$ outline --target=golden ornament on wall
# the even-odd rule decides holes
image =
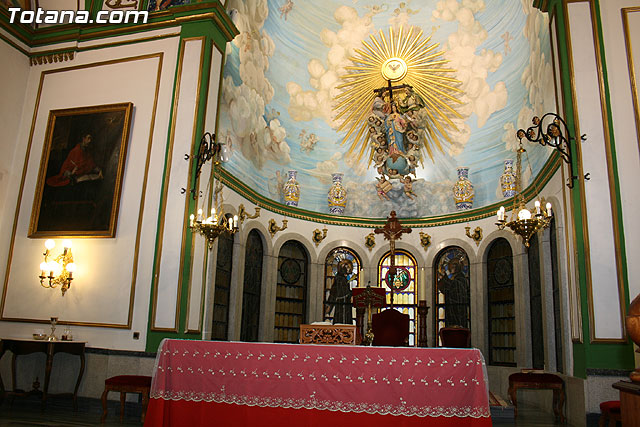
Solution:
[[[316,247],[325,239],[327,235],[327,231],[328,231],[326,227],[324,227],[322,231],[318,229],[315,229],[312,233],[312,239],[316,246]]]
[[[444,151],[443,144],[452,142],[451,134],[459,130],[453,120],[463,118],[456,108],[464,103],[460,99],[465,92],[460,88],[461,82],[455,78],[457,70],[445,66],[449,61],[444,58],[444,51],[438,50],[439,44],[431,41],[432,34],[425,38],[420,28],[412,26],[406,30],[401,25],[398,31],[391,27],[387,33],[380,31],[370,36],[369,40],[363,40],[360,48],[354,49],[354,55],[349,58],[351,62],[340,77],[343,82],[337,86],[339,92],[334,98],[335,121],[338,125],[338,131],[346,131],[341,143],[349,145],[347,155],[359,160],[366,156],[370,164],[378,162],[374,156],[383,152],[388,146],[376,140],[369,129],[374,103],[385,105],[387,115],[394,112],[393,108],[397,107],[397,113],[409,119],[412,132],[406,136],[418,152],[409,154],[410,147],[400,148],[404,155],[398,155],[395,151],[387,154],[413,158],[420,164],[424,154],[433,159],[434,150]],[[398,163],[395,157],[392,163]]]
[[[428,234],[424,232],[420,232],[420,243],[424,250],[426,251],[428,247],[431,243],[431,236]]]
[[[376,244],[375,239],[375,234],[373,233],[369,233],[369,234],[365,236],[365,248],[366,246],[368,250],[371,251]]]

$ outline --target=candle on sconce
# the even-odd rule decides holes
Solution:
[[[46,271],[48,266],[46,262],[43,262],[40,264],[41,276],[45,277]]]
[[[232,218],[228,218],[229,229],[232,229],[233,227],[233,220]]]
[[[194,221],[195,217],[194,214],[191,214],[190,217],[190,226],[193,227],[194,225]]]
[[[67,263],[66,270],[68,271],[69,275],[69,279],[71,279],[73,278],[73,274],[76,270],[76,267],[74,263],[69,263],[68,265]]]
[[[552,207],[551,203],[547,203],[546,206],[547,214],[549,217],[552,216]]]
[[[236,215],[234,215],[233,220],[233,227],[236,228],[238,227],[238,216]]]
[[[539,215],[541,213],[540,208],[540,201],[538,200],[535,201],[536,214]]]

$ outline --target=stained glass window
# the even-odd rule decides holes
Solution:
[[[438,336],[439,330],[444,327],[458,326],[471,329],[470,314],[470,279],[469,260],[465,251],[461,247],[452,246],[443,249],[436,257],[435,268],[435,279],[434,294],[435,308],[434,312],[435,320],[434,336],[438,347],[442,345]]]
[[[417,263],[414,257],[408,252],[404,250],[398,249],[395,252],[394,264],[397,268],[397,273],[394,279],[393,303],[396,310],[409,315],[410,323],[409,346],[416,346],[416,334],[417,326],[416,319],[417,303],[418,299],[417,292]],[[389,271],[391,264],[391,255],[388,251],[382,258],[379,263],[378,286],[386,287],[387,295],[387,303],[391,302],[391,289],[388,282],[390,280]]]
[[[350,290],[360,285],[360,272],[361,262],[359,257],[355,252],[348,248],[344,247],[339,247],[332,250],[327,256],[325,264],[324,312],[323,310],[324,321],[333,322],[335,317],[335,323],[342,323],[353,324],[356,318],[355,309],[352,305],[351,294]]]

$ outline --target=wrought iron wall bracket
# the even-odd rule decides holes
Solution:
[[[538,143],[543,146],[548,146],[553,148],[560,153],[561,159],[568,164],[571,172],[567,184],[568,188],[573,188],[574,181],[578,179],[578,175],[573,175],[573,163],[571,143],[575,138],[570,135],[568,126],[564,120],[558,115],[554,113],[546,113],[541,118],[536,116],[532,119],[533,125],[525,130],[519,129],[516,134],[519,139],[525,138],[531,142]],[[580,142],[586,141],[586,134],[580,135]],[[588,172],[584,178],[588,180]]]
[[[201,170],[205,163],[214,158],[215,165],[219,164],[219,156],[221,149],[221,144],[215,141],[215,134],[207,132],[202,136],[198,149],[198,151],[195,155],[196,168],[191,189],[189,191],[193,200],[197,199],[198,192],[196,186]],[[185,153],[184,159],[189,162],[191,156]],[[187,191],[183,188],[181,192],[183,194]]]

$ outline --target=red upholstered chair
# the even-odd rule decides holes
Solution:
[[[601,416],[599,419],[599,427],[605,427],[607,419],[609,419],[609,427],[615,427],[618,421],[622,422],[621,417],[621,412],[620,401],[608,401],[600,403]]]
[[[372,315],[372,328],[374,335],[373,346],[407,346],[409,334],[409,316],[394,309],[386,309],[379,313]]]
[[[444,327],[439,330],[438,334],[440,338],[443,347],[456,348],[469,348],[471,345],[471,337],[469,328],[458,327],[454,326],[455,327]]]
[[[103,424],[107,414],[107,396],[109,391],[113,391],[120,392],[120,422],[122,423],[124,415],[124,409],[126,393],[138,393],[142,395],[142,410],[141,421],[143,424],[149,399],[149,395],[152,377],[148,376],[128,375],[120,375],[109,378],[105,380],[105,388],[101,398],[103,411],[101,418]]]

